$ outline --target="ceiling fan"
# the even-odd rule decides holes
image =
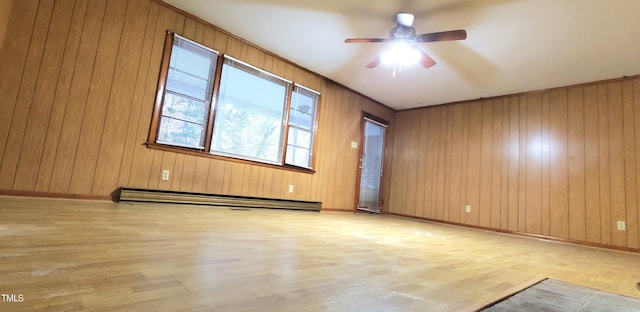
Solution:
[[[467,35],[465,30],[457,30],[420,34],[416,34],[415,28],[413,27],[414,15],[407,13],[397,13],[397,26],[391,29],[390,34],[388,38],[350,38],[345,40],[345,43],[383,43],[390,42],[394,44],[389,50],[396,50],[402,55],[399,57],[415,57],[426,69],[433,66],[437,63],[423,51],[414,44],[421,43],[443,41],[462,40],[466,39]],[[367,64],[366,68],[375,68],[384,58],[385,54],[381,53],[373,60]]]

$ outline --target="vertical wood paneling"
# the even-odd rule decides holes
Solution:
[[[510,113],[509,124],[509,176],[508,205],[507,213],[508,227],[509,231],[518,231],[519,194],[519,179],[520,172],[519,168],[520,152],[520,138],[519,134],[520,124],[520,111],[519,98],[514,96],[507,98]]]
[[[349,130],[350,126],[350,122],[342,122],[340,128],[340,135],[336,134],[336,138],[339,138],[334,143],[336,144],[337,156],[335,168],[340,172],[344,172],[346,174],[335,175],[335,185],[350,185],[350,189],[355,189],[352,184],[346,184],[346,182],[349,178],[347,172],[351,173],[355,175],[353,170],[348,170],[349,164],[345,161],[339,161],[340,159],[345,160],[348,158],[349,149],[351,149],[350,142],[353,138]],[[343,193],[348,191],[341,192],[334,188],[332,199],[329,203],[332,207],[347,207],[352,208],[352,200],[356,197],[348,198]],[[345,90],[340,90],[342,102],[340,103],[338,116],[348,116],[349,106],[354,104],[350,95],[350,93]],[[280,72],[285,73],[284,68]],[[358,124],[359,120],[354,122]]]
[[[325,204],[328,196],[328,183],[329,185],[328,176],[324,175],[325,170],[323,169],[329,166],[331,159],[331,150],[329,147],[329,140],[320,138],[323,135],[331,137],[331,127],[322,121],[325,119],[330,119],[333,114],[332,106],[323,103],[334,102],[336,95],[335,88],[333,83],[327,83],[324,90],[325,94],[321,99],[323,104],[320,109],[321,109],[320,113],[321,117],[317,129],[318,140],[317,147],[318,149],[327,151],[324,158],[316,157],[316,164],[318,172],[317,174],[320,178],[318,198]],[[269,177],[273,175],[273,171],[268,171],[265,176]],[[266,63],[269,63],[268,59]]]
[[[179,190],[187,192],[191,192],[193,187],[194,179],[195,175],[196,157],[191,155],[185,155],[184,158],[180,181]]]
[[[417,181],[418,173],[417,169],[421,153],[418,149],[412,148],[406,150],[408,155],[407,168],[407,178],[412,180]],[[417,207],[416,196],[417,198],[417,183],[407,185],[406,191],[406,206],[405,213],[409,215],[416,215]],[[419,139],[419,128],[410,128],[408,134],[411,142],[417,142]],[[417,114],[412,114],[409,118],[412,125],[418,123],[420,116]]]
[[[249,173],[249,177],[247,189],[245,193],[250,196],[259,196],[258,191],[260,188],[260,183],[259,179],[260,173],[260,168],[256,166],[251,166]],[[301,194],[305,192],[305,186],[299,179],[294,182],[295,188],[294,194]],[[307,196],[302,198],[308,198]]]
[[[438,202],[438,195],[441,187],[439,179],[439,174],[441,167],[442,169],[441,161],[444,157],[442,143],[445,138],[442,134],[444,130],[443,123],[443,119],[441,116],[442,109],[434,110],[433,119],[433,126],[431,130],[433,149],[432,159],[433,163],[431,170],[432,178],[430,193],[431,199],[431,206],[429,211],[429,215],[434,218],[438,218],[438,213],[439,209]],[[412,126],[406,123],[405,128],[409,128]],[[408,148],[408,143],[406,148]]]
[[[452,121],[451,126],[452,139],[451,140],[451,167],[449,171],[450,176],[449,185],[448,221],[456,222],[460,222],[461,212],[464,211],[464,206],[461,202],[462,172],[464,140],[464,105],[453,105],[451,108]]]
[[[419,160],[416,168],[417,172],[416,191],[416,216],[425,217],[425,193],[427,190],[425,186],[427,182],[427,171],[428,163],[423,160],[427,151],[427,145],[428,133],[425,131],[419,131],[418,143],[416,153],[418,154]],[[426,125],[429,121],[427,112],[420,112],[416,114],[419,119],[419,124]]]
[[[257,176],[258,184],[255,191],[256,192],[256,196],[261,197],[267,197],[264,193],[264,188],[266,172],[271,168],[267,168],[261,167],[258,173],[258,178]],[[317,198],[317,194],[313,194],[303,198]]]
[[[435,215],[437,219],[444,219],[444,205],[445,201],[444,197],[445,193],[447,154],[446,145],[448,121],[447,118],[448,106],[438,106],[439,116],[439,122],[440,126],[437,130],[439,142],[438,149],[444,151],[438,159],[438,162],[436,174],[436,197],[435,195],[436,202],[434,207],[435,209]]]
[[[635,79],[633,82],[633,100],[635,128],[635,138],[636,156],[635,160],[636,164],[636,172],[635,174],[637,183],[636,186],[637,187],[636,194],[640,191],[640,184],[638,180],[640,179],[640,79]],[[631,220],[633,213],[628,215],[628,219],[630,224],[635,224],[637,233],[637,239],[640,245],[640,196],[638,196],[637,201],[635,214],[637,219]],[[632,240],[630,238],[630,243]]]
[[[158,152],[158,154],[162,154],[162,159],[161,170],[170,170],[170,177],[168,181],[160,180],[158,183],[158,189],[163,190],[170,190],[172,189],[171,185],[173,180],[175,182],[175,173],[174,168],[176,163],[176,159],[177,155],[174,153],[166,153],[162,152],[162,153]],[[157,176],[161,175],[162,171],[159,173],[151,173],[151,176]]]
[[[541,190],[541,233],[544,235],[550,235],[550,158],[551,152],[550,119],[550,97],[549,92],[544,92],[542,95],[542,121],[541,144],[542,183]]]
[[[14,109],[15,109],[28,53],[36,20],[39,4],[37,1],[13,1],[12,8],[15,12],[19,12],[22,14],[10,14],[2,46],[0,49],[0,57],[3,61],[3,73],[0,77],[0,108],[4,113],[0,115],[0,163],[4,163],[4,155],[6,150],[8,137],[12,123]],[[14,181],[6,181],[5,187]],[[7,37],[12,40],[6,40]]]
[[[568,98],[568,109],[570,113],[568,116],[568,161],[569,187],[568,191],[569,207],[569,238],[582,241],[586,240],[586,209],[585,178],[584,123],[584,110],[583,87],[569,89]]]
[[[163,153],[154,153],[150,172],[154,174],[149,175],[148,181],[148,185],[134,185],[137,187],[141,188],[160,189],[159,184],[161,177],[162,168],[163,160]]]
[[[95,145],[101,141],[107,112],[107,106],[113,82],[122,34],[128,2],[125,0],[108,1],[104,20],[110,23],[110,27],[103,27],[101,33],[96,57],[97,61],[93,69],[87,100],[86,113],[83,119],[78,144],[81,148],[77,149],[69,192],[76,194],[90,194],[93,186],[93,179],[99,150],[96,146],[92,148],[86,148]]]
[[[214,42],[213,47],[223,54],[226,54],[227,52],[228,35],[225,33],[220,31],[216,31],[214,39]],[[266,68],[270,71],[272,71],[272,68]],[[267,58],[272,61],[273,63],[273,58]]]
[[[130,117],[132,131],[135,135],[130,143],[133,149],[131,160],[124,159],[123,166],[129,167],[129,169],[120,169],[124,173],[129,172],[129,177],[125,180],[121,180],[121,185],[129,185],[133,186],[145,184],[147,178],[161,173],[151,171],[151,164],[155,158],[155,154],[164,154],[164,152],[140,148],[140,144],[144,143],[148,135],[152,109],[147,103],[152,103],[155,98],[155,91],[157,86],[158,80],[157,76],[160,69],[160,62],[155,62],[149,61],[147,70],[145,75],[140,76],[138,83],[140,89],[134,94],[139,94],[136,102],[140,107],[140,115],[136,118]],[[160,5],[157,17],[157,21],[150,25],[155,25],[152,33],[150,59],[157,60],[162,58],[162,50],[166,35],[166,31],[174,29],[177,17],[176,12]],[[163,167],[163,169],[172,169],[167,167]]]
[[[219,161],[209,161],[210,165],[209,166],[207,182],[206,191],[207,193],[218,194],[222,194],[222,188],[223,184],[224,174],[225,167],[223,162]],[[270,181],[266,179],[268,177],[264,177],[266,181]],[[263,196],[270,196],[268,194]]]
[[[87,9],[77,58],[63,120],[60,138],[55,159],[49,191],[55,193],[68,193],[74,166],[76,152],[78,148],[78,139],[80,135],[82,122],[86,112],[87,96],[90,86],[92,71],[95,63],[98,44],[106,7],[106,2],[91,2]]]
[[[443,198],[443,202],[442,207],[443,211],[442,220],[450,220],[449,213],[451,209],[450,202],[451,186],[450,182],[452,173],[451,171],[452,165],[452,151],[454,142],[453,141],[453,106],[448,106],[446,110],[446,114],[445,119],[448,121],[446,129],[445,138],[445,159],[443,189],[444,187]],[[412,131],[416,131],[416,127],[412,127]]]
[[[481,123],[481,141],[480,180],[480,201],[477,210],[479,221],[478,225],[485,227],[491,227],[491,199],[492,177],[493,139],[493,106],[491,101],[485,101],[482,102],[481,108],[482,112]]]
[[[184,33],[186,17],[181,13],[178,13],[175,17],[175,26],[172,27],[171,30],[177,33],[183,34]]]
[[[550,183],[550,235],[557,237],[568,238],[569,231],[568,218],[569,214],[568,205],[568,187],[567,142],[568,138],[567,133],[568,107],[566,90],[557,90],[551,91],[550,98],[550,132],[552,140],[551,163],[550,170],[555,173],[551,176]]]
[[[10,17],[13,4],[13,1],[4,1],[0,3],[0,48],[1,50],[4,45],[4,40],[6,36],[8,26]]]
[[[331,150],[330,163],[327,165],[341,171],[344,169],[339,161],[343,152],[343,147],[340,143],[345,135],[339,136],[339,133],[345,134],[346,126],[342,123],[337,127],[331,127],[330,137],[335,148]],[[339,200],[334,187],[330,187],[330,185],[342,184],[343,175],[328,176],[329,182],[326,196],[323,200],[327,207],[335,208]],[[344,111],[343,107],[346,100],[344,93],[340,90],[336,89],[336,93],[335,102],[337,105],[333,107],[334,111],[332,111],[334,120],[340,118]],[[281,176],[282,172],[274,172],[274,176]],[[274,71],[278,68],[275,63],[280,63],[278,62],[274,62]]]
[[[41,66],[50,22],[54,5],[54,1],[41,1],[39,5],[31,39],[28,43],[28,49],[25,63],[20,83],[17,87],[17,101],[13,111],[8,111],[4,114],[12,114],[10,125],[0,169],[0,189],[13,189],[16,176],[16,171],[23,143],[28,120],[39,72],[42,71]],[[5,40],[12,41],[11,36]]]
[[[482,107],[480,103],[474,103],[470,105],[469,118],[469,151],[467,159],[468,159],[467,196],[467,202],[471,207],[471,213],[465,213],[465,223],[473,225],[478,225],[478,217],[479,219],[478,209],[480,202],[480,175],[482,128]]]
[[[465,222],[466,213],[463,209],[468,203],[467,191],[468,185],[468,180],[469,139],[470,120],[469,113],[470,109],[469,105],[460,105],[462,109],[463,118],[462,137],[461,173],[460,184],[461,182],[459,198],[460,196],[459,218],[458,222],[463,223]]]
[[[172,190],[182,190],[181,186],[182,184],[182,180],[185,158],[188,155],[182,154],[176,154],[175,161],[174,165],[172,169],[170,169],[171,174],[170,183],[171,187],[169,188]],[[170,152],[165,152],[168,153]]]
[[[511,123],[510,125],[511,114],[509,102],[509,98],[501,98],[500,101],[502,104],[503,109],[502,118],[502,145],[501,149],[502,155],[501,182],[501,189],[500,198],[501,202],[500,217],[500,229],[507,230],[509,227],[509,189],[510,165],[511,161],[510,160],[510,135]]]
[[[526,184],[528,172],[527,171],[527,146],[528,144],[526,136],[527,117],[526,96],[518,96],[519,102],[518,100],[519,112],[518,117],[519,133],[520,141],[519,139],[518,168],[519,173],[518,178],[518,197],[517,220],[517,231],[526,232],[526,215],[527,200],[526,193],[527,191]]]
[[[434,176],[435,176],[434,172],[436,164],[435,156],[436,154],[435,144],[436,138],[433,134],[437,121],[435,118],[437,114],[433,114],[422,113],[426,116],[427,122],[425,131],[427,135],[425,151],[423,150],[424,157],[426,164],[426,183],[424,187],[424,206],[422,217],[432,217],[435,203],[433,193],[435,182]],[[400,151],[401,150],[395,149],[394,155],[394,159],[396,162]],[[400,133],[397,133],[395,137],[400,138]],[[397,172],[397,168],[394,164],[394,172]],[[392,191],[398,188],[396,187],[392,187]],[[403,125],[402,124],[398,124],[397,128]],[[397,183],[402,183],[401,181],[397,181]],[[397,142],[403,140],[395,140]],[[395,186],[400,184],[394,184]]]
[[[251,183],[251,169],[253,168],[246,168],[242,177],[241,176],[242,182],[242,187],[240,193],[241,194],[245,194],[250,195],[249,186]]]
[[[81,37],[88,5],[87,1],[76,1],[71,22],[66,40],[66,44],[60,72],[53,102],[52,112],[50,117],[36,183],[35,191],[40,192],[48,192],[50,187],[55,160],[61,138],[61,134],[72,82],[79,50]]]
[[[195,40],[199,40],[196,37],[196,29],[197,23],[194,19],[190,17],[186,17],[185,20],[184,24],[184,28],[181,32],[186,36]]]
[[[406,169],[392,181],[392,205],[398,203],[398,196],[411,196],[412,190],[406,192],[408,184],[417,184],[417,190],[424,189],[424,207],[431,207],[422,213],[416,212],[415,216],[506,230],[545,235],[598,244],[635,248],[640,244],[638,182],[640,166],[640,76],[619,81],[604,82],[531,93],[398,112],[396,119],[402,130],[396,133],[394,168],[402,168],[402,154],[410,153],[414,164],[416,155],[410,148],[416,148],[420,155],[418,163],[418,179],[406,175]],[[445,191],[444,214],[440,214],[438,196]],[[626,221],[627,231],[617,230],[616,221]],[[442,187],[441,174],[444,168],[448,190]],[[464,204],[472,205],[472,213],[463,213]],[[457,192],[462,193],[458,202],[453,195]],[[462,212],[457,220],[456,211]],[[421,131],[416,137],[415,129]],[[459,180],[462,187],[456,188]]]
[[[147,20],[146,31],[141,51],[135,89],[131,101],[131,110],[127,127],[127,133],[124,144],[124,148],[120,170],[118,185],[128,185],[131,180],[131,173],[134,169],[133,157],[136,150],[137,141],[140,136],[138,135],[139,121],[149,110],[145,108],[144,101],[146,85],[150,75],[149,70],[152,66],[151,61],[151,55],[154,43],[159,12],[159,5],[153,1],[150,6]],[[145,166],[153,172],[159,172],[159,168],[151,166]]]
[[[626,220],[625,197],[625,173],[623,116],[622,95],[622,82],[608,83],[609,117],[609,143],[610,147],[609,151],[610,163],[610,179],[611,229],[612,244],[619,246],[626,246],[626,232],[617,230],[616,222]]]
[[[317,184],[317,197],[324,203],[327,196],[327,191],[328,187],[325,187],[328,183],[326,176],[324,174],[326,165],[331,157],[331,153],[328,144],[328,140],[320,138],[324,135],[327,136],[331,135],[329,125],[321,121],[329,117],[332,111],[330,106],[324,103],[330,102],[330,99],[335,99],[335,94],[332,83],[327,83],[322,90],[324,95],[321,98],[321,104],[319,114],[319,122],[317,128],[317,139],[318,141],[316,145],[317,150],[325,150],[325,157],[323,158],[316,157],[315,164],[317,172],[316,174],[319,181]],[[272,170],[268,170],[265,174],[265,180],[272,176]],[[270,67],[269,64],[273,62],[268,58],[265,60],[266,68]],[[264,185],[263,188],[263,194],[269,194]]]
[[[228,193],[235,195],[242,195],[242,186],[244,179],[245,166],[239,163],[232,163],[230,167],[229,174],[230,178],[228,183]],[[277,198],[281,197],[282,193],[281,191],[282,189],[283,177],[281,172],[276,181],[273,182],[273,185],[278,187],[272,190],[272,197]]]
[[[525,224],[524,231],[528,233],[541,234],[542,184],[542,159],[543,155],[542,136],[542,100],[541,93],[535,93],[526,96],[526,139],[527,145],[524,151],[526,158],[526,185]]]
[[[503,145],[503,106],[502,99],[495,99],[493,102],[493,124],[492,143],[491,150],[492,148],[491,183],[491,194],[490,215],[491,219],[490,224],[490,228],[501,228],[501,216],[502,202],[501,198],[502,186],[503,153],[501,153],[501,148]]]
[[[585,192],[586,196],[585,203],[585,213],[586,241],[596,243],[601,242],[600,229],[600,197],[599,142],[599,121],[598,116],[599,112],[598,97],[598,86],[588,86],[584,88],[584,115],[585,125],[584,129],[585,145]]]
[[[49,65],[39,67],[30,111],[28,113],[28,118],[20,153],[13,188],[19,190],[34,191],[39,167],[41,160],[50,117],[57,83],[61,70],[63,56],[74,6],[74,0],[57,1],[54,5],[41,62]]]
[[[127,135],[128,117],[132,113],[133,101],[133,94],[137,85],[127,80],[132,78],[138,81],[141,51],[146,28],[149,5],[147,1],[130,2],[127,8],[122,34],[120,39],[112,86],[109,93],[105,120],[101,139],[99,145],[96,165],[94,171],[92,194],[103,194],[112,191],[113,185],[118,183],[120,170],[114,170],[114,166],[120,169],[124,151],[124,146],[121,142],[126,140]]]
[[[607,86],[602,84],[598,86],[598,124],[599,134],[598,138],[599,142],[599,170],[600,192],[600,242],[606,244],[611,244],[611,233],[610,184],[609,141],[609,127]]]
[[[625,211],[626,215],[624,220],[628,224],[627,229],[627,247],[634,248],[639,248],[639,240],[637,194],[636,158],[635,127],[635,116],[633,98],[633,81],[625,81],[622,86],[623,114],[624,119],[623,123],[624,127],[624,146],[625,180]]]

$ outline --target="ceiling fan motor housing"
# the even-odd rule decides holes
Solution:
[[[414,27],[409,27],[401,25],[396,25],[390,32],[390,38],[392,38],[396,40],[414,40],[416,36],[416,31]]]

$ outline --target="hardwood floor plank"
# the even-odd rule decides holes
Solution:
[[[357,311],[471,311],[497,299],[525,282],[546,277],[640,299],[636,284],[640,278],[640,254],[622,252],[532,239],[389,216],[345,213],[317,213],[260,209],[237,211],[215,207],[161,204],[119,204],[101,201],[68,200],[1,196],[0,201],[0,278],[4,292],[24,295],[23,303],[0,302],[0,310],[185,311]]]

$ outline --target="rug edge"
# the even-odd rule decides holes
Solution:
[[[489,302],[481,303],[478,305],[474,305],[471,310],[476,312],[485,309],[498,303],[528,288],[536,285],[544,281],[549,279],[549,277],[540,278],[534,278],[508,288],[501,292],[500,292],[498,297],[493,299]]]

